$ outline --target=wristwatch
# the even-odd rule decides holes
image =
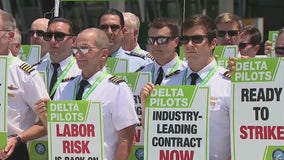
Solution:
[[[17,134],[12,134],[14,135],[10,135],[9,138],[14,137],[16,138],[17,142],[16,146],[17,144],[17,146],[21,144],[22,142],[22,141],[21,137]]]

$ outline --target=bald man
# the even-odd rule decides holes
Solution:
[[[47,30],[49,19],[45,18],[39,18],[35,20],[34,20],[32,24],[31,25],[31,30],[29,32],[30,44],[33,45],[41,45],[41,61],[45,61],[48,57],[48,43],[43,38],[43,32],[46,32]]]

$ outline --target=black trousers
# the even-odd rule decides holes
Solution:
[[[29,156],[27,148],[26,143],[22,143],[20,144],[16,147],[14,153],[6,160],[29,160]]]

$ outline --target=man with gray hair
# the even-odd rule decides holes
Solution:
[[[134,52],[143,55],[145,55],[149,53],[148,51],[141,49],[140,45],[138,44],[138,40],[140,24],[139,18],[134,14],[130,12],[123,12],[124,19],[125,23],[125,35],[123,39],[122,48],[123,50]]]

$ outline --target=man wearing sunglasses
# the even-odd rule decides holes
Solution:
[[[147,42],[149,46],[150,51],[153,56],[155,61],[145,66],[140,72],[151,72],[152,83],[159,85],[163,83],[164,77],[168,75],[183,69],[186,65],[184,61],[181,60],[176,52],[176,47],[178,47],[179,42],[178,38],[180,30],[180,26],[176,20],[171,18],[161,17],[162,18],[157,18],[150,22],[148,26],[148,37]]]
[[[241,32],[241,37],[240,42],[238,46],[240,53],[242,56],[251,57],[256,57],[257,54],[260,48],[261,38],[261,34],[258,28],[251,26],[252,25],[249,25],[245,26],[242,33]]]
[[[27,149],[26,142],[42,137],[46,134],[46,130],[45,130],[41,121],[39,121],[33,108],[36,102],[41,99],[49,99],[44,83],[39,73],[28,65],[22,61],[17,57],[13,56],[10,50],[9,51],[9,46],[12,42],[14,36],[14,32],[13,32],[16,27],[16,23],[14,19],[11,14],[0,9],[0,54],[8,57],[7,84],[8,88],[7,89],[8,94],[7,99],[7,134],[8,134],[6,147],[0,149],[0,159],[5,160],[29,160],[29,157]],[[2,123],[5,120],[0,117]]]
[[[81,100],[79,99],[102,102],[103,115],[104,151],[104,158],[107,160],[119,159],[117,160],[126,160],[130,152],[134,136],[135,128],[135,124],[139,123],[135,110],[133,95],[130,89],[124,81],[107,73],[107,70],[105,66],[109,53],[110,44],[107,36],[104,32],[96,28],[88,28],[79,33],[75,44],[72,50],[76,58],[79,68],[82,69],[82,74],[75,77],[74,79],[67,81],[61,83],[54,97],[55,100]],[[46,107],[44,103],[39,102],[35,108],[39,111],[45,110],[39,114],[41,119],[46,122]]]
[[[217,45],[238,45],[240,41],[240,34],[242,30],[243,25],[242,21],[240,17],[232,13],[225,13],[218,15],[215,20],[215,21],[217,28],[216,37],[217,35]]]
[[[104,11],[101,15],[99,19],[99,28],[105,32],[109,38],[109,41],[111,45],[110,52],[110,57],[120,58],[124,58],[128,59],[128,70],[129,72],[133,72],[140,68],[140,67],[145,65],[148,63],[145,59],[145,55],[140,55],[137,53],[126,51],[122,49],[122,45],[123,39],[125,35],[125,24],[123,14],[119,11],[111,8]]]
[[[47,31],[47,30],[49,19],[45,18],[38,18],[33,21],[31,25],[31,28],[28,33],[29,39],[31,45],[40,45],[41,47],[41,55],[40,62],[36,64],[34,64],[36,70],[40,65],[40,63],[44,62],[49,59],[48,48],[48,42],[43,39],[43,33]],[[42,67],[39,67],[40,68]]]
[[[76,61],[72,54],[71,49],[72,46],[75,42],[76,37],[75,37],[73,25],[71,21],[64,18],[56,17],[58,18],[51,19],[48,24],[47,32],[42,33],[43,39],[48,42],[48,49],[50,57],[47,61],[41,63],[41,64],[37,69],[46,73],[48,90],[51,98],[52,99],[57,88],[63,79],[67,77],[72,77],[77,75],[81,72],[76,63]]]
[[[216,26],[213,19],[205,15],[193,15],[184,21],[182,27],[182,34],[180,38],[185,57],[188,62],[188,67],[177,73],[168,76],[165,80],[164,85],[205,85],[210,86],[210,104],[209,137],[209,160],[229,160],[231,155],[230,150],[230,113],[231,105],[230,101],[231,91],[231,83],[229,78],[222,75],[227,71],[218,65],[213,55],[213,50],[217,44],[216,33]],[[141,104],[144,104],[147,95],[149,95],[154,86],[150,84],[146,84],[141,91]]]
[[[277,39],[276,40],[274,49],[275,51],[275,56],[278,57],[284,57],[284,28],[281,28],[278,33]],[[270,41],[266,41],[265,44],[265,54],[268,55],[270,54],[273,49],[272,44]]]

